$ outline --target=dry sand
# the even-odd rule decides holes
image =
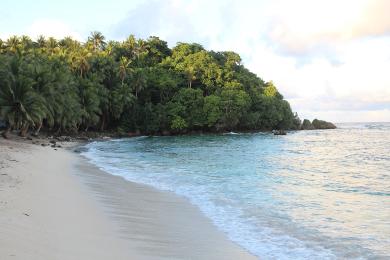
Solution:
[[[56,150],[50,147],[43,147],[22,142],[0,140],[0,259],[52,259],[171,259],[256,259],[232,242],[192,205],[188,201],[173,194],[156,190],[150,187],[129,182],[101,171],[87,163],[85,159],[69,150],[60,148]]]

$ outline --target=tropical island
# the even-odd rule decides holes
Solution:
[[[16,130],[24,137],[31,131],[33,135],[38,135],[41,129],[57,134],[66,133],[77,133],[81,131],[109,131],[126,135],[168,135],[195,132],[256,131],[314,129],[336,128],[333,124],[317,121],[302,122],[272,82],[266,82],[250,71],[242,64],[240,56],[236,53],[228,51],[221,52],[209,51],[195,43],[179,43],[171,49],[166,42],[154,36],[147,39],[138,39],[131,35],[125,41],[107,41],[100,32],[93,32],[84,44],[69,37],[59,40],[51,37],[46,39],[42,36],[35,41],[27,36],[14,36],[4,41],[0,39],[0,118],[5,129],[3,136],[7,137],[9,131]]]

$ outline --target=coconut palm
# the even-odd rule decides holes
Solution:
[[[92,44],[93,48],[94,51],[101,50],[106,46],[105,38],[102,33],[98,32],[99,31],[95,31],[93,32],[92,32],[90,37],[88,37],[88,42]]]
[[[6,41],[6,45],[9,51],[16,53],[17,51],[20,47],[20,41],[18,37],[16,36],[12,36]]]
[[[57,40],[55,38],[51,37],[49,37],[46,42],[46,47],[50,54],[53,55],[59,48],[58,49],[59,44]]]
[[[0,40],[0,55],[3,51],[3,50],[5,47],[4,41],[1,39]]]
[[[32,89],[33,83],[32,79],[20,74],[20,58],[16,57],[13,57],[9,64],[0,70],[0,116],[8,122],[8,127],[2,136],[7,137],[8,133],[12,128],[20,131],[20,136],[26,136],[28,130],[30,126],[34,126],[41,121],[45,116],[45,110],[44,101],[41,96]]]
[[[73,55],[71,59],[71,65],[74,71],[78,71],[80,76],[80,77],[84,77],[86,72],[90,69],[89,58],[91,57],[91,53],[87,52],[89,51],[85,49],[82,49],[77,52],[73,53]]]
[[[46,45],[46,40],[44,36],[42,35],[41,35],[37,38],[36,42],[39,48],[44,48]]]
[[[122,46],[125,50],[126,56],[131,59],[134,59],[136,55],[137,51],[137,41],[134,35],[130,35],[122,44]]]
[[[26,51],[27,50],[33,46],[33,42],[29,36],[23,35],[20,39],[20,44],[22,49]]]
[[[70,37],[71,36],[68,36],[59,41],[59,46],[60,46],[64,49],[72,50],[77,49],[75,48],[80,46],[78,46],[78,42]]]
[[[130,71],[129,66],[131,64],[131,60],[127,59],[127,58],[122,56],[120,59],[119,64],[119,76],[121,80],[121,83],[123,86],[124,82],[124,81]]]
[[[144,71],[142,69],[138,69],[134,71],[132,79],[133,79],[133,87],[135,91],[135,97],[138,98],[138,96],[139,92],[143,90],[146,87],[147,83]]]

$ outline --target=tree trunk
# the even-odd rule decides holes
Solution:
[[[102,120],[100,128],[100,131],[104,131],[104,130],[106,126],[107,117],[107,113],[103,112],[102,116]]]
[[[28,130],[29,128],[29,124],[25,124],[27,125],[23,125],[20,131],[20,136],[22,137],[26,137],[27,135]]]
[[[8,126],[4,132],[2,134],[3,138],[8,139],[9,137],[9,133],[11,129],[11,126]]]
[[[43,124],[42,123],[41,121],[38,127],[34,133],[34,136],[38,136],[41,128]]]

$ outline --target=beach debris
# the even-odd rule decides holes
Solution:
[[[26,213],[22,213],[26,216],[30,216],[30,215]]]

